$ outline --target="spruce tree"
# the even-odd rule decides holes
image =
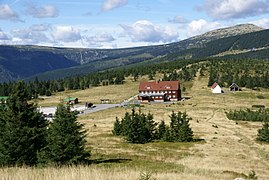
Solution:
[[[258,130],[257,140],[260,141],[262,141],[269,142],[269,123],[267,122],[264,123],[262,128]]]
[[[39,151],[43,148],[45,144],[45,140],[47,123],[45,119],[43,118],[41,113],[37,112],[36,105],[28,103],[27,100],[28,95],[27,93],[26,86],[24,82],[18,82],[9,97],[7,101],[7,108],[1,111],[0,126],[0,165],[4,166],[17,165],[33,165],[37,164],[37,155]]]
[[[181,125],[179,131],[178,141],[183,142],[188,142],[193,141],[193,132],[191,128],[190,129],[189,120],[192,119],[188,117],[186,113],[183,113],[181,117],[182,121],[181,119]]]
[[[114,124],[112,132],[114,136],[115,135],[118,136],[123,134],[123,130],[121,121],[117,118],[119,117],[116,117],[116,122],[115,120]]]
[[[39,161],[42,163],[50,163],[59,165],[70,164],[77,164],[86,162],[88,157],[90,156],[90,152],[86,150],[86,130],[83,129],[83,125],[78,122],[75,112],[70,111],[70,106],[58,105],[53,121],[49,127],[48,132],[47,139],[46,137],[47,142],[47,146],[43,149],[39,156]]]
[[[159,140],[164,139],[164,136],[166,132],[166,126],[164,121],[160,121],[162,122],[158,125],[157,138],[157,139],[161,139]]]
[[[171,121],[170,123],[170,127],[168,131],[171,131],[168,133],[167,131],[166,135],[166,139],[169,141],[174,141],[183,142],[187,141],[188,142],[193,140],[193,132],[190,127],[189,124],[189,120],[191,119],[186,113],[185,111],[184,113],[178,112],[177,114],[173,112],[172,113],[170,116]]]
[[[153,115],[151,114],[146,115],[142,113],[136,113],[134,109],[132,109],[132,113],[125,113],[125,115],[121,122],[120,122],[117,117],[116,120],[114,124],[113,134],[116,135],[119,133],[124,136],[127,141],[131,143],[145,143],[153,141],[155,139],[157,130],[156,128],[157,124],[153,120]]]

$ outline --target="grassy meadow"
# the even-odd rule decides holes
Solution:
[[[264,105],[269,108],[269,90],[263,90],[257,91],[246,89],[240,92],[230,92],[224,88],[225,94],[213,95],[207,85],[208,77],[205,76],[201,77],[197,76],[193,82],[184,84],[187,92],[183,92],[183,97],[191,97],[188,99],[172,104],[144,104],[141,108],[143,113],[151,112],[154,116],[154,120],[159,122],[163,120],[168,124],[170,112],[185,111],[192,119],[190,122],[195,137],[203,140],[198,142],[182,143],[155,142],[144,144],[130,144],[125,142],[123,138],[113,136],[111,131],[116,117],[123,117],[126,112],[130,112],[131,107],[118,107],[90,114],[79,116],[79,121],[85,124],[85,128],[89,130],[87,135],[88,146],[91,150],[91,154],[92,164],[85,166],[55,167],[40,168],[20,167],[0,168],[0,179],[43,179],[47,180],[51,179],[70,180],[77,179],[86,180],[90,179],[99,180],[136,180],[144,178],[148,175],[153,179],[212,180],[229,180],[241,177],[246,179],[251,176],[250,173],[254,171],[259,179],[265,180],[269,178],[269,144],[261,143],[255,141],[257,131],[263,124],[259,122],[237,122],[227,119],[225,112],[231,109],[250,108],[254,105]],[[129,79],[124,85],[117,85],[100,87],[96,87],[81,91],[71,91],[54,95],[39,102],[39,105],[45,106],[58,104],[59,100],[67,96],[78,97],[82,103],[87,101],[95,103],[100,103],[100,99],[105,98],[111,99],[113,103],[120,102],[133,96],[137,93],[139,82],[133,82]],[[263,95],[263,99],[257,98]]]

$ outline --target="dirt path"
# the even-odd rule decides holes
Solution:
[[[261,125],[258,123],[251,123],[249,122],[236,124],[233,120],[228,120],[225,114],[225,109],[233,108],[233,103],[228,103],[234,99],[228,95],[212,95],[210,89],[207,85],[207,77],[200,77],[200,73],[198,73],[194,80],[193,85],[189,93],[192,97],[188,103],[197,104],[186,111],[191,115],[190,116],[199,121],[192,121],[191,125],[198,136],[205,139],[205,143],[198,144],[193,148],[194,156],[187,157],[179,162],[191,169],[199,169],[202,171],[210,171],[222,173],[228,173],[240,176],[240,174],[247,174],[253,170],[255,171],[259,179],[264,179],[269,178],[258,174],[266,174],[265,171],[269,172],[269,146],[257,143],[255,139],[257,133],[257,129]]]

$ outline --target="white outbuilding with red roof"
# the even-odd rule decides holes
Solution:
[[[222,93],[222,89],[221,88],[216,81],[211,87],[211,89],[212,93],[217,94],[218,94]]]

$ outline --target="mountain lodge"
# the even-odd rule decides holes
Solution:
[[[178,81],[157,81],[155,82],[140,82],[139,88],[139,92],[138,99],[140,102],[158,102],[173,101],[177,101],[181,99],[181,94],[180,85]]]

